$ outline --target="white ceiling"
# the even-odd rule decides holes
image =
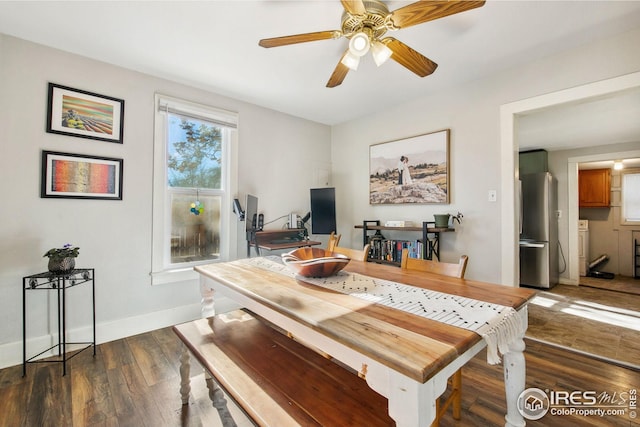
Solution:
[[[549,151],[562,150],[578,147],[586,147],[629,142],[640,142],[640,89],[636,89],[614,94],[596,99],[555,106],[537,112],[519,116],[517,121],[519,149],[531,149],[544,148]]]
[[[320,41],[268,49],[258,47],[258,39],[300,33],[339,29],[342,10],[340,1],[274,1],[270,0],[236,1],[42,1],[0,1],[0,32],[149,74],[177,81],[321,123],[333,125],[455,85],[470,81],[587,43],[640,27],[640,1],[488,1],[483,7],[398,31],[392,35],[439,64],[434,74],[421,79],[392,60],[377,69],[369,55],[355,72],[350,72],[341,86],[329,90],[325,85],[347,44],[345,39]],[[556,148],[577,140],[599,145],[604,141],[640,140],[640,91],[628,96],[528,115],[519,122],[522,148]],[[393,10],[412,2],[388,1],[389,10]],[[598,120],[583,119],[585,113],[597,114]]]

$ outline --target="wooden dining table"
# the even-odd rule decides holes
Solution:
[[[215,303],[220,295],[229,298],[240,306],[250,310],[288,332],[298,340],[317,349],[356,371],[371,388],[388,399],[389,413],[399,427],[428,427],[435,418],[436,399],[445,392],[448,378],[488,344],[478,333],[308,283],[302,276],[291,277],[238,260],[194,267],[201,277],[202,315],[208,317],[216,314]],[[394,266],[351,260],[344,271],[415,287],[511,307],[526,317],[527,303],[536,294],[532,290],[524,289],[401,269]],[[525,426],[525,421],[517,407],[517,399],[525,388],[524,332],[509,343],[509,347],[502,355],[505,383],[507,411],[505,418],[505,426]]]

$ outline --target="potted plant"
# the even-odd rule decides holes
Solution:
[[[66,244],[61,248],[53,248],[46,252],[43,257],[49,257],[48,270],[55,273],[66,272],[75,269],[75,259],[79,253],[79,247],[74,247],[70,244]]]
[[[451,217],[453,221],[457,221],[460,225],[463,215],[460,211],[455,215],[449,213],[443,214],[434,214],[435,222],[435,228],[449,228],[449,221]]]

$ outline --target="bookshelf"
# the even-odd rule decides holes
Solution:
[[[449,227],[435,227],[435,222],[424,221],[421,226],[393,227],[380,225],[380,220],[364,220],[361,225],[355,225],[355,229],[362,229],[363,235],[363,245],[370,244],[369,262],[387,263],[395,265],[400,265],[401,253],[404,248],[409,249],[410,256],[415,257],[420,257],[431,260],[435,257],[439,260],[439,249],[440,233],[445,232],[454,232],[456,229]],[[417,232],[421,233],[419,238],[414,240],[398,239],[390,239],[385,237],[381,231]]]

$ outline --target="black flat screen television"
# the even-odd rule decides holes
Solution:
[[[312,234],[329,234],[336,231],[335,188],[319,188],[310,190],[311,212]]]
[[[248,194],[246,200],[245,218],[246,228],[246,232],[256,231],[258,227],[258,197]]]

